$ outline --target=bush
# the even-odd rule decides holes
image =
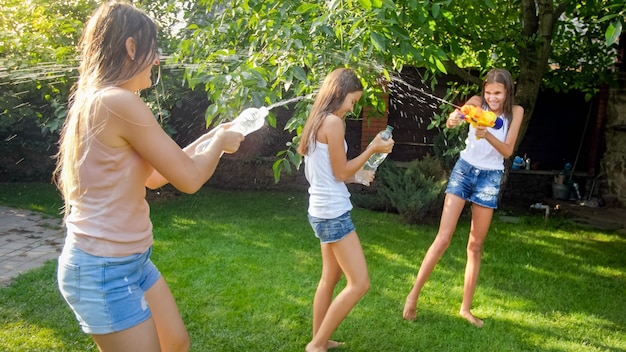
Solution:
[[[397,213],[397,211],[388,198],[382,195],[378,190],[380,181],[377,181],[379,175],[377,175],[375,180],[370,187],[363,186],[358,184],[348,184],[348,189],[350,190],[352,203],[357,207],[371,210],[379,212]],[[389,160],[385,163],[391,163]]]
[[[393,163],[383,163],[378,172],[378,177],[381,182],[378,188],[379,194],[386,198],[396,209],[402,219],[408,223],[436,223],[440,216],[448,174],[444,170],[439,160],[428,155],[425,159],[412,161],[405,167],[397,166]]]

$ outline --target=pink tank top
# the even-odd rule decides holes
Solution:
[[[89,148],[88,153],[80,169],[80,187],[83,193],[78,195],[78,190],[74,190],[70,196],[70,212],[66,220],[67,232],[66,241],[72,242],[80,249],[90,254],[98,256],[119,257],[144,252],[153,244],[152,225],[149,216],[149,207],[145,197],[146,193],[145,182],[152,171],[151,167],[130,145],[118,148],[106,146],[94,138]]]

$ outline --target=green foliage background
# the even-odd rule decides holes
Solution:
[[[204,113],[207,125],[234,118],[244,107],[270,105],[295,97],[305,98],[295,104],[292,117],[284,127],[295,136],[276,157],[275,176],[299,166],[301,160],[294,150],[312,98],[324,76],[338,66],[350,66],[358,72],[366,86],[362,104],[383,112],[386,108],[383,98],[387,81],[408,65],[426,69],[425,83],[434,83],[440,73],[452,73],[467,81],[451,87],[447,98],[461,97],[469,91],[476,93],[481,74],[493,67],[506,67],[518,80],[518,96],[527,113],[524,123],[529,123],[535,98],[542,87],[565,91],[575,88],[593,98],[600,84],[613,82],[612,66],[615,60],[615,38],[621,32],[624,10],[622,0],[544,1],[538,3],[532,0],[443,0],[437,1],[415,0],[314,0],[303,2],[269,0],[193,1],[158,0],[132,2],[145,10],[161,27],[159,43],[162,54],[163,77],[158,104],[152,94],[144,95],[170,134],[176,132],[169,122],[171,112],[194,91],[207,107]],[[32,1],[4,0],[0,8],[0,135],[6,141],[0,147],[1,154],[16,156],[0,160],[0,179],[24,177],[18,174],[20,160],[30,160],[32,154],[48,157],[54,154],[57,135],[64,118],[69,90],[76,78],[77,52],[76,47],[84,21],[99,2],[90,0]],[[431,128],[439,128],[447,111],[443,108],[441,116],[433,119]],[[271,114],[269,124],[276,127],[275,115]],[[39,126],[40,133],[33,133],[34,126]],[[46,170],[35,172],[45,176]]]

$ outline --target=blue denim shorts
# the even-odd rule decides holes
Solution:
[[[348,211],[336,218],[330,219],[326,219],[314,217],[309,214],[308,216],[309,222],[314,231],[315,236],[319,238],[321,243],[331,243],[339,241],[355,230],[355,227],[351,220],[350,211]]]
[[[90,334],[106,334],[127,329],[142,323],[152,315],[143,294],[157,281],[161,274],[150,260],[151,248],[145,252],[124,257],[99,257],[84,252],[70,244],[66,244],[59,259],[57,275],[59,288],[62,295],[74,313],[84,332]]]
[[[500,189],[500,185],[503,174],[503,170],[484,170],[476,168],[459,157],[453,169],[445,192],[451,194],[458,196],[466,200],[481,206],[493,209],[497,209],[497,202]]]

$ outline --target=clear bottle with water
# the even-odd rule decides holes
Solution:
[[[245,136],[260,129],[264,125],[266,116],[268,115],[269,111],[265,106],[260,108],[248,108],[241,112],[238,117],[233,120],[233,125],[229,129],[230,131],[234,131],[242,133]],[[196,147],[196,153],[201,153],[210,145],[212,138],[203,142]]]
[[[375,172],[379,165],[384,161],[388,154],[386,153],[376,153],[370,156],[370,157],[359,171],[355,175],[355,180],[359,183],[365,185],[369,185],[369,181],[365,175],[367,174],[371,174],[371,172]],[[392,133],[393,127],[388,125],[385,130],[381,132],[381,137],[384,141],[392,138]]]

